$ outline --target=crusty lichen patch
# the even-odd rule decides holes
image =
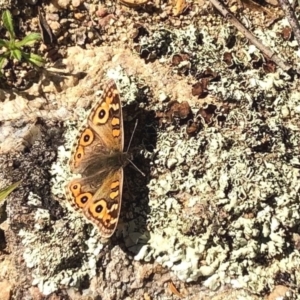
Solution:
[[[51,224],[49,210],[37,208],[35,215],[35,225],[34,230],[30,231],[26,230],[21,230],[19,234],[25,249],[23,256],[27,266],[32,269],[32,284],[37,285],[39,289],[44,295],[48,295],[62,286],[76,287],[79,288],[81,283],[87,275],[90,279],[96,275],[96,257],[103,248],[102,244],[97,241],[97,234],[93,231],[88,234],[83,230],[83,224],[81,220],[75,216],[70,216],[69,220],[61,220],[56,222],[51,226],[51,230],[46,229]],[[33,198],[35,206],[40,206],[40,202],[35,195],[30,195],[29,199],[30,205],[33,205]],[[76,233],[70,238],[70,231]]]
[[[151,229],[151,238],[142,255],[137,255],[137,259],[148,259],[152,257],[175,272],[182,281],[194,281],[200,277],[208,277],[204,284],[214,289],[223,284],[230,283],[237,287],[249,288],[254,292],[260,292],[267,287],[271,288],[274,283],[274,276],[279,272],[292,272],[300,258],[296,249],[293,255],[287,253],[294,248],[291,232],[297,233],[297,227],[300,221],[299,208],[299,169],[285,159],[287,144],[291,147],[292,157],[299,155],[298,145],[299,141],[298,130],[292,131],[286,137],[285,128],[278,117],[277,124],[264,122],[258,116],[246,125],[236,122],[234,131],[231,126],[218,129],[208,128],[202,131],[198,137],[189,139],[181,133],[159,133],[157,148],[162,150],[157,153],[154,164],[158,168],[166,170],[150,181],[149,187],[151,212],[149,216],[149,222]],[[166,169],[166,162],[171,152],[179,163],[171,169]],[[258,144],[262,146],[262,137],[269,142],[268,152],[253,151]],[[228,122],[236,116],[243,115],[243,106],[240,110],[235,110],[228,114]]]
[[[208,67],[219,73],[221,79],[210,83],[208,87],[211,94],[218,95],[213,100],[217,106],[223,102],[229,103],[229,111],[222,125],[215,120],[209,126],[203,123],[202,130],[193,138],[186,134],[185,125],[168,124],[163,128],[157,128],[157,142],[151,156],[146,150],[142,151],[144,156],[151,159],[148,202],[150,210],[147,219],[149,232],[139,232],[136,220],[122,226],[117,235],[124,237],[126,245],[132,246],[140,241],[147,242],[135,256],[136,260],[148,262],[154,260],[171,270],[181,281],[190,282],[202,279],[204,286],[214,290],[224,285],[245,289],[258,294],[274,287],[278,274],[287,273],[295,287],[299,284],[300,274],[297,270],[300,258],[293,234],[297,234],[300,222],[299,181],[299,98],[287,81],[289,75],[279,71],[270,74],[251,68],[252,55],[258,51],[250,46],[245,46],[242,55],[238,55],[236,47],[230,50],[237,56],[235,62],[239,67],[239,73],[225,67],[220,54],[226,50],[226,41],[232,33],[223,26],[216,46],[212,28],[190,26],[184,29],[171,32],[162,29],[140,40],[141,52],[145,50],[158,54],[161,64],[167,63],[172,54],[183,51],[191,54],[191,75],[199,74]],[[60,285],[77,285],[84,276],[95,276],[97,255],[102,248],[95,232],[89,233],[82,232],[83,218],[68,212],[69,220],[53,225],[53,232],[34,234],[21,232],[24,243],[29,250],[24,255],[28,266],[34,268],[35,284],[39,284],[44,293],[54,290]],[[135,78],[147,78],[153,88],[153,95],[158,95],[157,87],[162,88],[161,81],[168,79],[171,83],[174,78],[170,72],[155,72],[150,68],[159,67],[144,64],[146,76],[140,69],[134,74]],[[69,150],[63,147],[59,150],[62,160],[53,169],[55,195],[64,193],[62,182],[68,178],[65,169]],[[147,110],[166,110],[167,102],[155,97],[149,100]],[[127,72],[138,66],[137,59],[127,60],[121,56],[115,61],[126,66]],[[203,104],[203,100],[177,98],[178,101],[189,100],[194,115]],[[64,260],[78,262],[72,270],[64,269]],[[275,36],[267,30],[259,33],[268,41]],[[46,261],[49,253],[57,248],[57,254],[50,263]],[[69,229],[75,234],[71,241],[65,228],[66,224],[72,224]],[[88,84],[93,87],[97,80],[91,76]],[[92,65],[93,75],[97,74],[96,66]],[[128,81],[128,89],[137,88]],[[292,58],[296,57],[294,52],[287,55]],[[61,240],[66,240],[66,246],[61,244]],[[30,253],[37,248],[34,257]],[[72,248],[73,239],[77,246]],[[283,45],[277,43],[278,50]],[[221,20],[216,18],[217,26]],[[175,82],[174,87],[181,90]],[[39,216],[46,218],[40,211]]]
[[[257,294],[273,288],[278,274],[282,273],[295,274],[300,257],[291,233],[297,233],[300,222],[299,181],[299,123],[297,119],[299,100],[289,91],[287,80],[290,76],[280,71],[262,76],[255,70],[226,77],[224,69],[221,81],[210,83],[210,90],[232,104],[224,124],[220,125],[216,120],[212,127],[205,126],[196,138],[190,138],[181,131],[158,131],[157,150],[153,165],[157,172],[149,184],[150,208],[149,223],[151,234],[150,242],[135,259],[154,259],[174,271],[181,280],[190,282],[202,277],[206,278],[204,284],[212,290],[228,283],[237,288],[246,288]],[[200,31],[206,42],[196,55],[203,57],[201,63],[207,64],[207,55],[203,55],[203,47],[208,52],[212,43],[205,28]],[[220,68],[219,57],[209,56],[212,67]],[[243,62],[248,69],[254,49],[250,46],[248,60]],[[271,32],[266,31],[260,35],[270,41]],[[297,286],[299,273],[292,280]],[[174,162],[168,169],[168,162],[172,157]]]

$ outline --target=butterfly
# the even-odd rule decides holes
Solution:
[[[81,177],[73,179],[66,185],[66,197],[71,206],[82,213],[86,219],[95,225],[99,230],[101,237],[108,238],[112,236],[117,227],[121,205],[124,174],[123,169],[130,160],[130,156],[128,152],[124,152],[124,129],[121,100],[116,84],[112,79],[107,84],[102,95],[99,100],[92,108],[87,118],[84,122],[73,144],[69,163],[70,167],[71,173],[81,175]]]

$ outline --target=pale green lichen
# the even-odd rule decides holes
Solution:
[[[157,151],[154,164],[160,175],[149,182],[149,190],[151,211],[149,222],[153,231],[148,245],[135,258],[149,260],[149,256],[171,269],[181,279],[186,281],[195,280],[201,276],[208,276],[205,285],[213,289],[227,283],[237,288],[245,288],[257,293],[273,286],[277,272],[287,272],[291,274],[298,264],[293,262],[286,263],[287,248],[293,243],[288,237],[291,229],[299,225],[299,169],[294,167],[299,165],[299,141],[298,128],[291,123],[284,124],[281,119],[282,114],[287,119],[291,110],[298,114],[299,98],[292,94],[278,93],[278,88],[285,89],[287,75],[281,72],[269,74],[262,78],[257,76],[256,70],[244,75],[244,80],[249,86],[239,84],[241,75],[232,74],[231,78],[223,77],[220,82],[211,83],[209,89],[222,95],[225,100],[228,95],[240,104],[239,108],[232,109],[227,118],[224,129],[207,128],[195,139],[186,140],[183,134],[171,132],[158,134]],[[180,202],[187,201],[186,207],[192,208],[202,204],[213,213],[213,218],[206,221],[205,227],[194,229],[198,234],[182,235],[179,230],[192,220],[184,218],[183,206],[173,205],[174,199]],[[272,110],[272,115],[264,121],[251,107],[260,94],[265,95],[261,105]],[[205,50],[201,49],[196,53],[204,58],[207,65],[210,48],[204,46]],[[257,32],[275,45],[270,31]],[[250,54],[259,54],[257,50],[250,46],[249,53],[244,59],[251,59]],[[273,260],[279,255],[283,255],[280,269]],[[197,250],[192,255],[187,253],[190,246]],[[228,218],[221,219],[217,212],[225,214]],[[207,35],[204,28],[201,32],[204,40]],[[295,257],[299,260],[298,250],[294,250]],[[265,151],[259,152],[259,147],[267,147]],[[172,164],[168,163],[170,159],[180,163]],[[259,263],[259,257],[266,257],[264,261]],[[285,125],[289,128],[289,136],[285,131]],[[205,261],[206,265],[200,267],[199,263]],[[246,219],[244,214],[254,214]],[[248,94],[254,87],[256,92]],[[228,236],[231,240],[229,249],[228,245]],[[287,150],[290,159],[286,160]],[[162,171],[166,165],[169,170]],[[191,257],[195,263],[188,262]],[[223,31],[227,36],[232,33]],[[175,197],[169,198],[170,192]],[[292,147],[288,151],[287,144]],[[213,256],[209,254],[215,249]],[[176,261],[174,265],[174,252]]]
[[[32,269],[33,285],[37,285],[44,295],[48,295],[58,289],[59,286],[72,286],[79,287],[82,280],[87,276],[91,278],[96,275],[96,268],[97,256],[104,246],[94,237],[95,233],[91,233],[90,237],[86,237],[82,230],[83,224],[73,219],[70,229],[77,233],[71,237],[69,232],[66,228],[66,221],[56,223],[51,232],[43,230],[39,231],[40,229],[36,227],[34,232],[21,230],[20,233],[25,250],[23,256],[26,264],[28,268]]]
[[[204,285],[214,290],[228,284],[235,288],[244,288],[254,293],[260,293],[276,284],[276,273],[291,273],[291,280],[296,287],[300,282],[300,272],[296,270],[300,262],[300,256],[291,237],[300,224],[299,177],[300,138],[297,118],[286,121],[282,121],[282,111],[287,116],[286,106],[295,117],[300,113],[299,94],[290,93],[285,84],[288,75],[282,72],[261,76],[258,70],[236,73],[222,67],[222,62],[216,49],[223,46],[232,31],[222,29],[219,44],[215,46],[214,39],[207,27],[196,28],[191,26],[177,31],[159,30],[140,41],[141,51],[158,52],[164,63],[172,54],[183,50],[191,54],[191,65],[196,66],[198,72],[210,65],[222,74],[221,80],[209,83],[209,90],[220,97],[220,102],[228,100],[232,104],[223,127],[214,122],[212,126],[203,125],[203,130],[195,137],[188,137],[184,130],[177,130],[170,125],[166,131],[158,128],[156,149],[153,154],[143,151],[145,157],[152,159],[149,189],[148,233],[139,232],[139,218],[124,225],[122,232],[126,246],[137,251],[135,259],[148,262],[154,260],[173,271],[181,281],[192,282],[204,277]],[[64,236],[64,227],[54,226],[54,232],[46,236],[48,243],[28,232],[21,234],[27,250],[24,255],[28,266],[34,269],[35,283],[40,285],[44,293],[54,290],[59,284],[76,285],[84,275],[91,277],[95,275],[96,255],[102,248],[95,234],[91,237],[84,236],[80,229],[84,221],[70,212],[68,220],[79,244],[78,250],[62,251],[59,236]],[[53,167],[53,192],[56,196],[62,193],[63,184],[68,177],[65,171],[66,160],[70,153],[61,147],[57,165]],[[80,260],[81,266],[71,270],[57,271],[62,259],[76,258]],[[258,54],[257,49],[245,45],[245,54],[239,61],[248,69],[252,54]],[[274,43],[272,34],[267,30],[256,32],[275,47],[282,47]],[[125,99],[132,99],[137,91],[134,83],[128,93]],[[158,101],[153,108],[165,111],[166,101]],[[49,253],[58,250],[57,256],[43,265]],[[143,209],[137,205],[134,212],[139,212]],[[200,107],[191,107],[195,113]],[[197,42],[201,35],[202,44]],[[65,148],[70,149],[70,141]],[[78,253],[84,257],[78,258]],[[125,86],[131,82],[127,80]]]
[[[245,73],[244,81],[256,89],[254,95],[249,93],[245,86],[237,84],[234,80],[229,85],[227,81],[211,83],[210,88],[224,97],[231,91],[230,98],[238,102],[240,106],[232,109],[227,117],[224,128],[207,127],[195,138],[188,139],[182,132],[159,132],[155,159],[153,163],[158,172],[149,184],[149,204],[151,208],[149,223],[153,232],[148,246],[143,248],[143,252],[137,255],[136,259],[153,257],[159,262],[171,269],[181,279],[187,281],[195,280],[201,276],[212,277],[206,281],[211,288],[227,283],[231,275],[233,286],[247,288],[257,293],[273,286],[276,272],[292,272],[294,267],[276,268],[272,260],[279,255],[284,256],[292,241],[288,242],[290,230],[300,223],[299,207],[299,169],[289,162],[297,162],[299,157],[298,144],[300,140],[297,129],[292,123],[284,124],[281,119],[283,111],[285,117],[299,105],[297,97],[278,92],[278,88],[282,89],[286,86],[283,78],[288,76],[281,72],[269,74],[262,78],[257,78],[256,71],[251,71],[252,78],[246,79],[250,74]],[[189,227],[196,233],[182,235],[182,227],[185,233],[189,228],[185,223],[193,223],[197,217],[196,213],[191,217],[184,214],[187,207],[192,208],[202,204],[211,212],[212,218],[203,220],[202,227],[197,228]],[[261,106],[272,110],[270,117],[265,119],[251,107],[260,94],[266,94],[266,98],[261,100]],[[186,250],[193,245],[196,250],[192,258],[199,263],[191,264]],[[213,248],[218,249],[214,254],[214,259],[206,259]],[[253,263],[261,257],[268,258],[262,263]],[[256,50],[249,48],[249,53],[254,54]],[[223,214],[228,217],[220,218],[217,213]],[[230,248],[225,241],[230,238]],[[287,134],[285,126],[288,126],[289,134]],[[174,265],[174,252],[177,261]],[[198,264],[205,261],[204,267]],[[205,240],[210,242],[202,244]]]

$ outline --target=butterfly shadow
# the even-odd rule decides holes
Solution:
[[[119,244],[124,252],[129,252],[132,254],[137,254],[143,246],[147,244],[150,236],[147,227],[147,219],[150,209],[148,204],[149,200],[149,190],[147,186],[150,180],[150,165],[151,159],[146,157],[151,157],[156,146],[157,135],[156,131],[155,116],[154,112],[128,106],[123,109],[124,116],[125,140],[125,150],[133,132],[135,124],[135,119],[138,119],[138,124],[135,132],[132,141],[129,151],[132,154],[133,164],[129,163],[124,170],[124,180],[122,206],[120,216],[119,224],[118,228],[122,229],[123,233],[123,237]],[[126,115],[132,115],[132,109],[138,117],[131,121],[126,122]]]

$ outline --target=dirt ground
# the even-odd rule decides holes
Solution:
[[[299,299],[300,263],[299,247],[300,209],[299,188],[300,145],[299,124],[300,104],[299,79],[299,48],[284,14],[276,1],[224,1],[223,5],[266,47],[279,57],[281,63],[263,53],[231,23],[232,18],[224,18],[210,1],[166,0],[140,0],[98,1],[88,0],[22,1],[0,1],[0,10],[9,9],[13,15],[16,38],[21,39],[31,32],[41,32],[42,39],[26,49],[44,57],[46,64],[40,69],[28,63],[9,60],[2,68],[0,99],[0,188],[21,180],[20,186],[0,206],[0,300],[19,299],[142,299],[146,300],[189,299]],[[131,164],[125,167],[121,211],[116,232],[106,241],[81,211],[74,211],[66,202],[65,187],[72,175],[68,163],[78,131],[109,80],[115,80],[121,96],[126,150],[137,119],[138,123],[130,149],[137,171]],[[1,26],[0,39],[8,39],[7,30]]]

